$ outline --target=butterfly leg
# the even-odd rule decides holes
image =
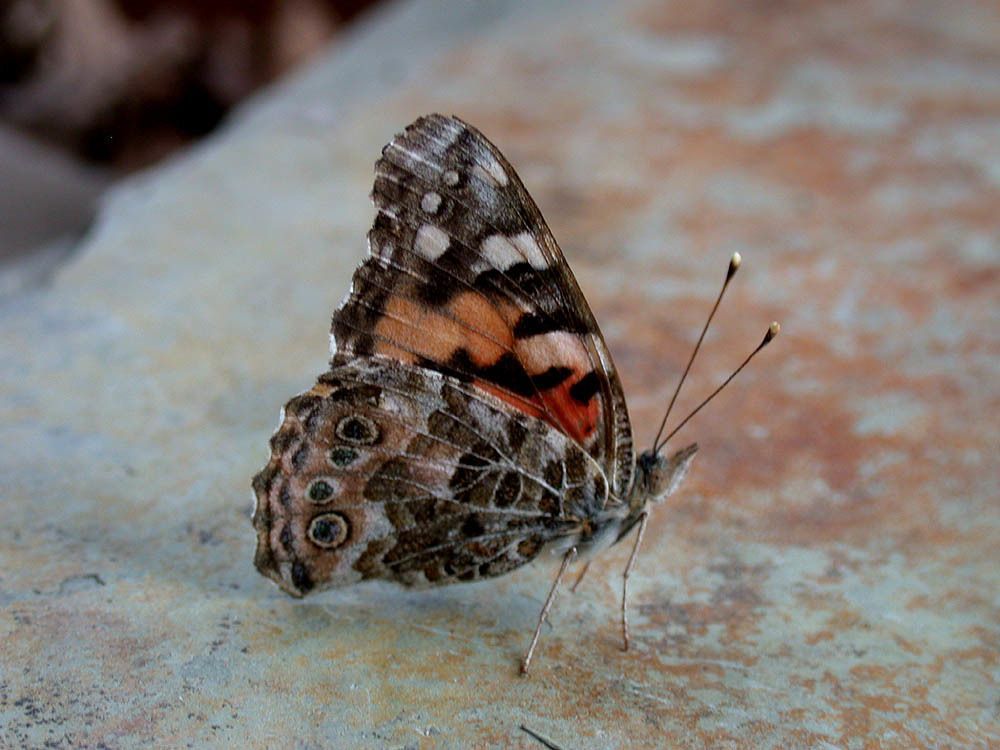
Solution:
[[[570,588],[571,592],[574,593],[588,572],[592,562],[592,560],[588,560],[585,564],[582,570],[577,578]]]
[[[570,563],[576,556],[577,552],[576,547],[572,547],[565,553],[558,573],[540,613],[537,626],[530,644],[522,660],[520,667],[520,674],[526,675],[539,638],[541,629],[551,607],[559,584]]]
[[[623,641],[623,651],[628,651],[630,643],[627,613],[628,579],[633,569],[644,534],[649,514],[643,513],[640,522],[634,545],[625,570],[623,576],[623,588],[621,610],[621,618]]]

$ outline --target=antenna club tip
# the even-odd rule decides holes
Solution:
[[[739,268],[742,262],[742,258],[739,252],[734,252],[732,256],[728,267],[726,279],[727,284]]]
[[[772,340],[779,334],[781,329],[780,324],[776,321],[772,321],[765,335],[762,346],[768,343]]]

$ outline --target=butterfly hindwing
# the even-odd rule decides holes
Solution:
[[[531,561],[552,540],[576,536],[606,503],[608,488],[602,469],[581,447],[540,420],[508,408],[504,402],[443,374],[379,358],[362,358],[335,363],[312,390],[291,400],[286,407],[282,424],[273,437],[271,460],[253,481],[258,503],[254,521],[258,534],[256,567],[290,593],[300,596],[319,588],[349,584],[372,577],[413,585],[438,584],[496,576]]]
[[[544,421],[584,448],[606,471],[615,496],[623,496],[631,480],[634,464],[631,431],[621,386],[594,317],[546,224],[512,167],[482,134],[457,118],[432,115],[416,121],[387,145],[377,164],[373,198],[378,212],[369,236],[370,257],[356,270],[350,296],[334,314],[331,337],[339,357],[379,355],[453,376],[503,400],[515,410]]]

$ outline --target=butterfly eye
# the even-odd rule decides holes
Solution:
[[[367,417],[360,415],[351,415],[340,420],[335,429],[336,436],[346,442],[357,445],[372,445],[379,439],[379,430],[374,421]]]
[[[338,468],[345,468],[355,461],[358,457],[358,453],[354,449],[345,447],[335,447],[329,451],[328,456],[329,462],[334,466]]]
[[[324,477],[311,482],[307,489],[306,494],[309,500],[315,503],[325,503],[333,497],[335,490],[333,483]]]
[[[349,526],[345,517],[338,513],[325,513],[314,518],[308,527],[308,538],[318,546],[325,549],[333,549],[344,543],[348,536]]]

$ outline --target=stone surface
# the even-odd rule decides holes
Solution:
[[[416,2],[391,8],[310,72],[269,92],[208,145],[115,191],[87,241],[50,284],[5,301],[0,316],[2,526],[0,538],[0,746],[72,747],[540,747],[521,724],[568,748],[697,747],[985,747],[1000,744],[998,429],[998,272],[1000,261],[1000,13],[988,4],[857,2],[848,4],[656,3],[610,5]],[[372,162],[384,142],[418,113],[452,111],[478,125],[508,153],[548,218],[601,322],[625,382],[639,441],[647,443],[734,249],[746,258],[679,405],[682,414],[752,348],[772,317],[783,321],[783,335],[684,434],[702,447],[686,487],[653,517],[633,586],[634,651],[621,653],[616,621],[624,547],[600,557],[578,594],[559,597],[530,679],[515,671],[554,571],[539,565],[493,582],[416,593],[373,584],[293,602],[254,572],[248,479],[263,463],[279,405],[309,384],[325,364],[328,320],[364,250]]]

